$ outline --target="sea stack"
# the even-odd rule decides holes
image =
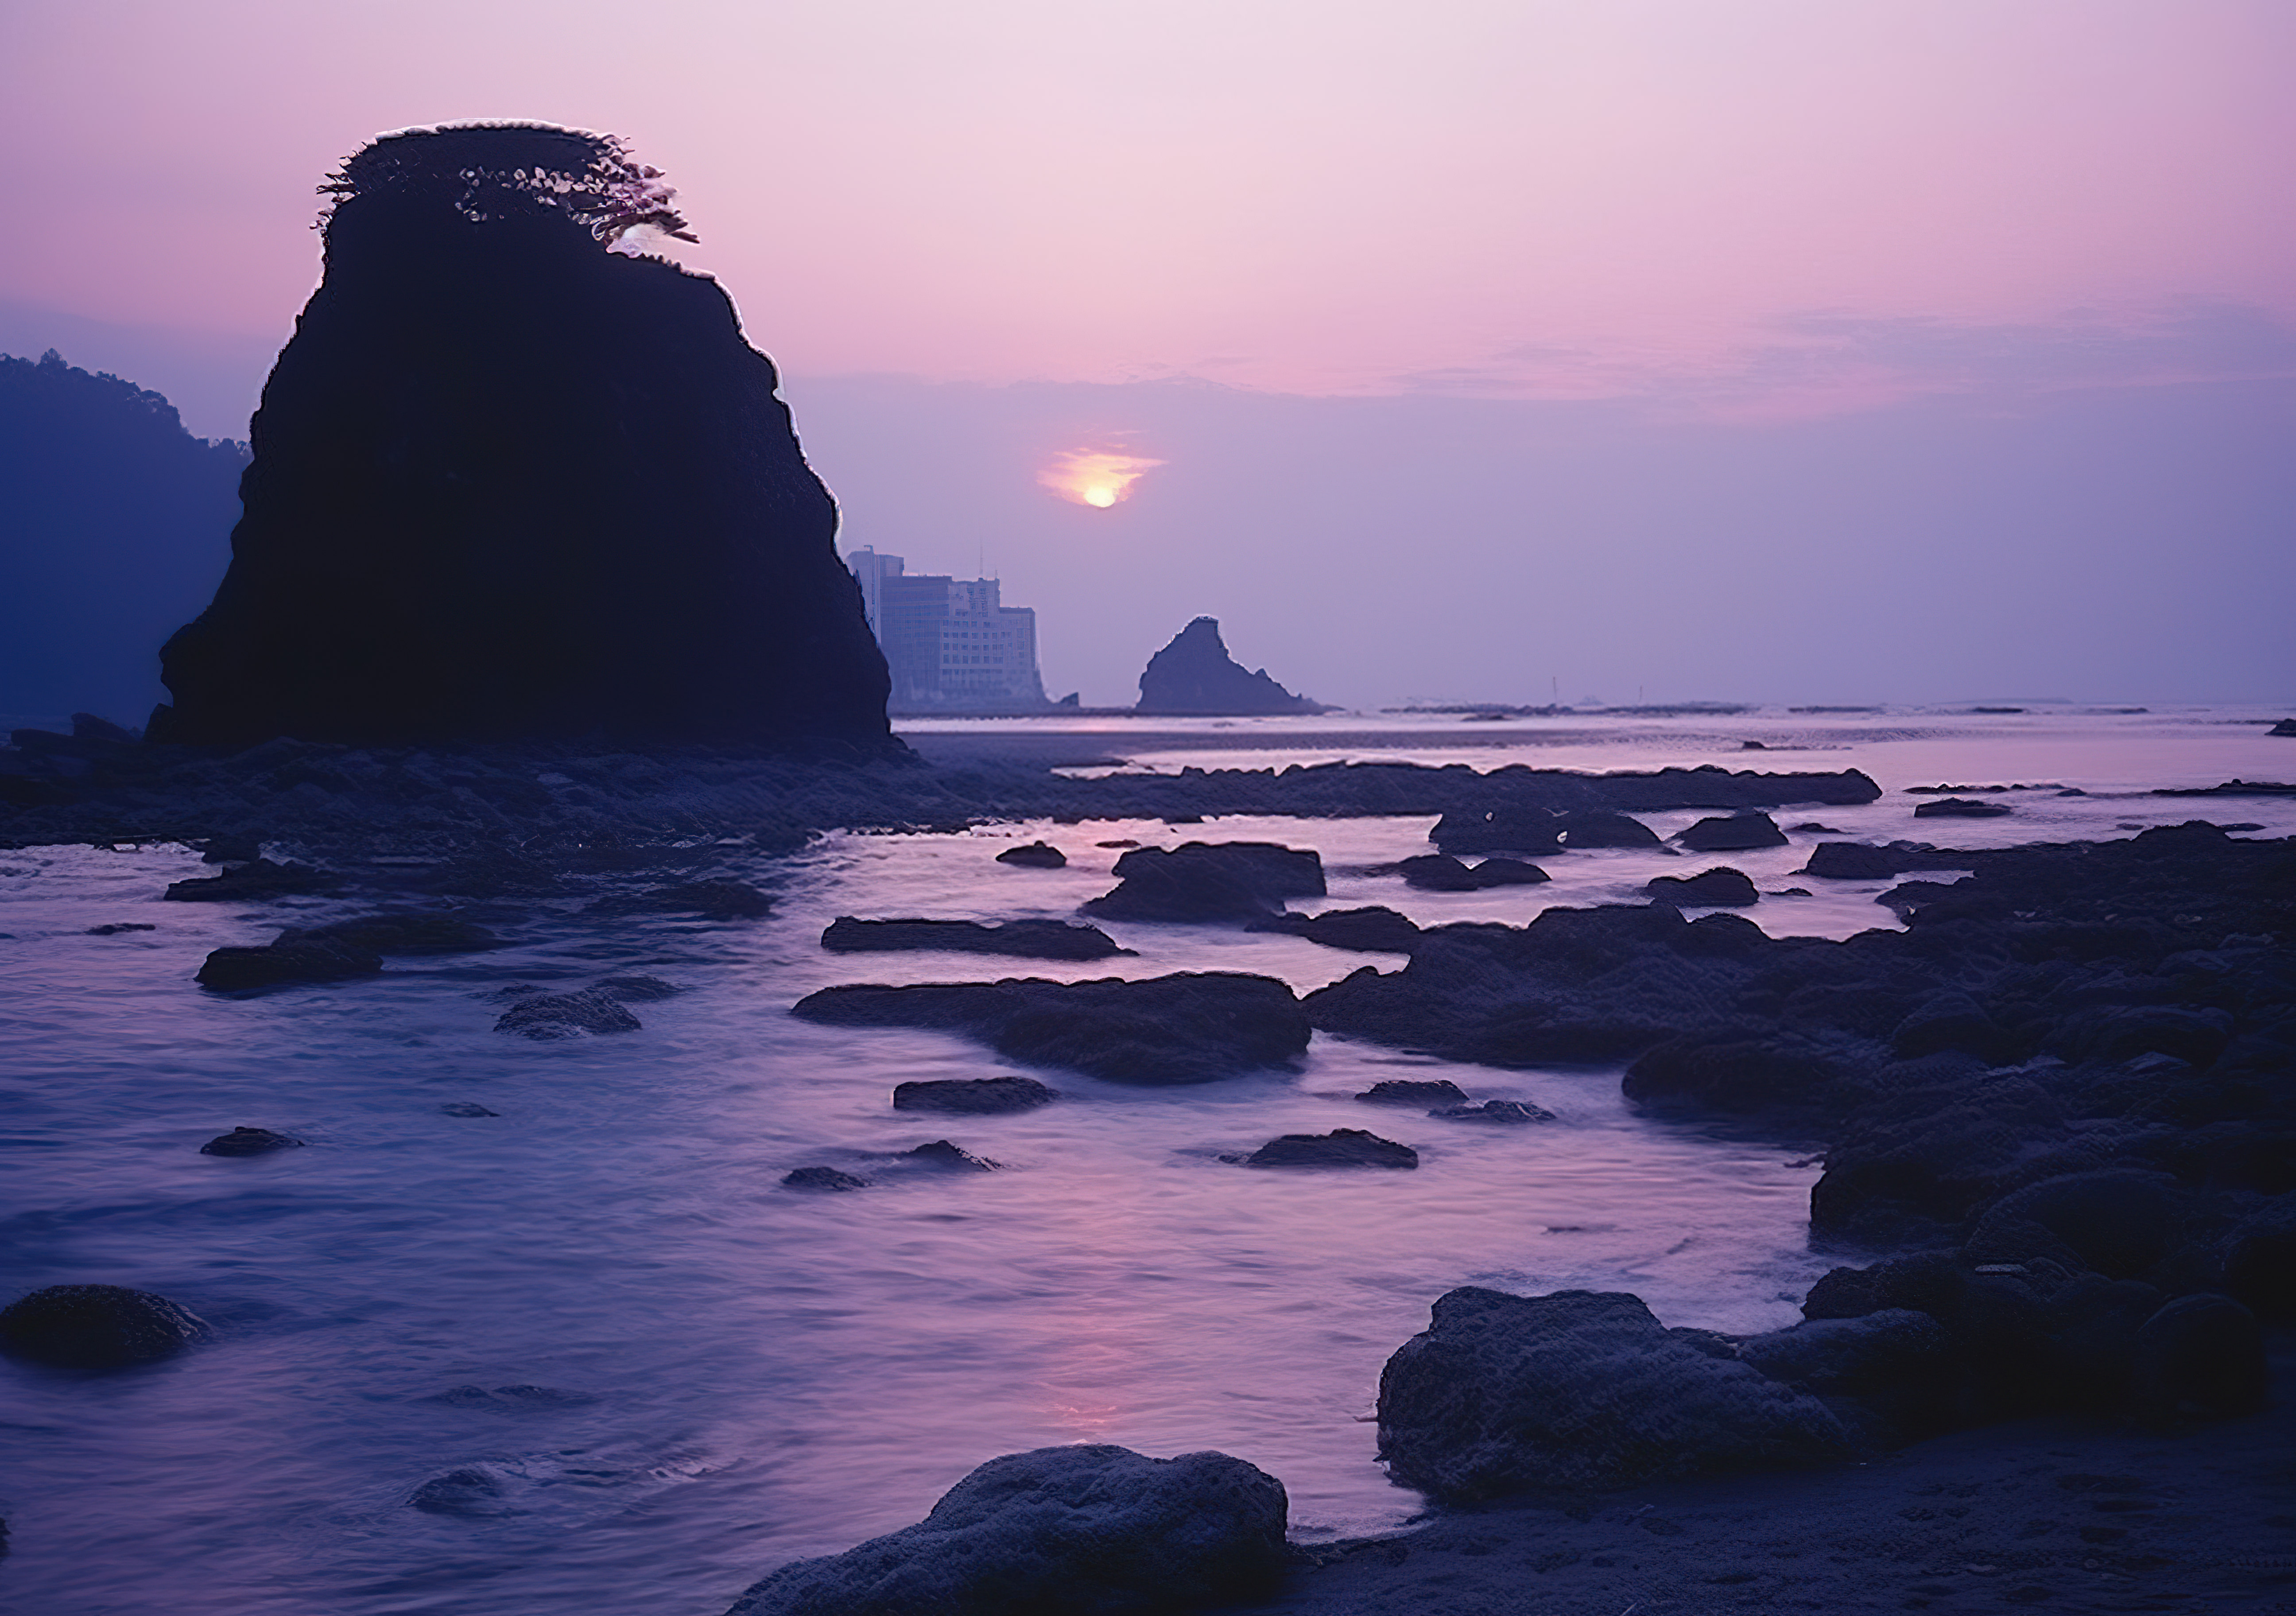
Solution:
[[[1324,712],[1322,705],[1287,691],[1263,669],[1250,672],[1234,660],[1225,645],[1217,619],[1198,616],[1149,661],[1140,679],[1140,697],[1135,710],[1144,714],[1238,716]]]
[[[627,742],[888,743],[886,666],[865,622],[858,587],[834,553],[835,504],[803,460],[771,361],[747,345],[729,297],[711,279],[626,250],[640,226],[689,240],[657,171],[634,161],[618,139],[537,124],[415,130],[377,139],[330,177],[324,275],[270,375],[256,417],[231,565],[211,605],[164,647],[163,677],[176,701],[153,714],[152,740],[236,746],[272,737],[381,744],[599,737]]]

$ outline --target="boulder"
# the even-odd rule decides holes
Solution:
[[[176,700],[153,716],[153,741],[235,746],[277,735],[366,744],[601,736],[627,742],[830,743],[889,750],[886,665],[865,621],[859,587],[834,551],[835,507],[800,453],[772,363],[748,345],[725,289],[660,257],[609,250],[638,224],[681,232],[668,187],[612,138],[537,124],[410,130],[381,138],[349,158],[326,187],[335,200],[324,226],[324,274],[263,390],[230,569],[211,605],[162,651],[163,677]]]
[[[917,1080],[898,1084],[891,1094],[893,1109],[970,1115],[1010,1114],[1038,1108],[1058,1099],[1058,1092],[1034,1079],[1008,1075],[985,1079]]]
[[[1120,884],[1111,892],[1084,904],[1085,910],[1115,920],[1168,922],[1251,921],[1271,916],[1291,898],[1324,896],[1326,890],[1319,856],[1312,850],[1293,849],[1269,843],[1189,843],[1172,849],[1141,848],[1121,855],[1113,867]]]
[[[1359,1102],[1423,1108],[1430,1106],[1464,1106],[1467,1103],[1467,1095],[1454,1083],[1447,1079],[1384,1079],[1354,1096]]]
[[[1383,1368],[1378,1406],[1380,1453],[1395,1479],[1447,1502],[1466,1503],[1528,1489],[1607,1489],[1703,1473],[1836,1462],[1850,1456],[1850,1435],[1822,1402],[1672,1335],[1633,1294],[1573,1292],[1528,1298],[1465,1286],[1436,1301],[1430,1329],[1403,1344]]]
[[[1017,920],[991,924],[965,921],[909,919],[865,920],[846,916],[836,919],[824,932],[821,946],[834,952],[944,951],[1062,960],[1092,960],[1133,954],[1096,927],[1046,920]]]
[[[996,856],[996,862],[1013,866],[1033,868],[1062,868],[1068,864],[1065,855],[1057,848],[1040,841],[1004,849]]]
[[[565,994],[538,994],[517,1001],[497,1019],[495,1030],[516,1033],[536,1039],[555,1039],[638,1029],[644,1024],[615,997],[599,990],[588,989]]]
[[[300,938],[290,931],[274,944],[250,947],[227,946],[211,951],[194,978],[201,986],[219,991],[242,991],[283,985],[345,980],[380,973],[383,962],[378,954],[353,944],[325,938]]]
[[[2175,1299],[2148,1318],[2136,1334],[2132,1391],[2138,1410],[2159,1421],[2194,1414],[2206,1417],[2226,1417],[2255,1412],[2267,1403],[2269,1373],[2263,1333],[2255,1315],[2234,1300],[2220,1294],[2197,1293]]]
[[[1747,808],[1726,816],[1702,818],[1674,837],[1684,848],[1700,852],[1734,851],[1784,845],[1789,840],[1768,813]]]
[[[1970,1248],[1988,1260],[2017,1260],[2028,1255],[2066,1260],[2114,1279],[2142,1277],[2180,1243],[2186,1199],[2174,1178],[2166,1174],[2128,1169],[2111,1169],[2056,1177],[2016,1190],[1992,1203],[1970,1237]],[[2039,1238],[2021,1237],[2016,1232],[2028,1225]]]
[[[267,1129],[242,1126],[209,1140],[201,1146],[200,1153],[225,1157],[250,1157],[304,1146],[304,1141]]]
[[[1409,953],[1422,935],[1420,927],[1400,913],[1384,906],[1375,906],[1351,909],[1326,911],[1312,915],[1288,913],[1250,923],[1246,930],[1293,935],[1322,946],[1350,951]]]
[[[1495,887],[1538,884],[1550,879],[1538,865],[1508,857],[1488,857],[1472,867],[1447,854],[1417,856],[1404,859],[1396,866],[1408,885],[1423,890],[1444,891],[1479,890]]]
[[[929,1142],[897,1154],[897,1159],[914,1162],[920,1166],[945,1170],[974,1173],[997,1170],[1001,1164],[981,1159],[945,1139]]]
[[[1741,872],[1726,866],[1718,866],[1686,878],[1660,876],[1645,883],[1644,890],[1655,901],[1673,904],[1678,906],[1748,906],[1759,901],[1759,895],[1751,880]]]
[[[1249,715],[1319,712],[1325,710],[1317,703],[1290,693],[1262,670],[1248,671],[1231,658],[1215,618],[1197,617],[1149,660],[1139,681],[1140,696],[1135,710],[1144,714],[1207,714]]]
[[[1898,842],[1883,848],[1849,841],[1827,841],[1814,845],[1801,874],[1833,880],[1892,880],[1912,870],[1956,867],[1957,860],[1954,855],[1941,854],[1922,844]]]
[[[1501,1099],[1490,1099],[1479,1105],[1456,1105],[1431,1110],[1427,1113],[1431,1118],[1451,1120],[1513,1125],[1554,1120],[1554,1115],[1543,1108],[1525,1103]]]
[[[1415,1169],[1419,1162],[1415,1150],[1359,1129],[1340,1128],[1324,1135],[1293,1134],[1283,1136],[1266,1144],[1243,1161],[1244,1165],[1260,1168],[1367,1167],[1394,1169]]]
[[[2010,816],[2013,810],[2006,804],[1980,801],[1975,800],[1947,797],[1917,805],[1913,811],[1915,817],[1954,817],[1987,818]]]
[[[109,1284],[63,1284],[35,1291],[0,1310],[0,1351],[35,1361],[70,1368],[108,1369],[155,1360],[173,1354],[206,1333],[206,1325],[184,1307],[152,1292]]]
[[[1624,814],[1595,809],[1580,809],[1563,813],[1555,819],[1555,833],[1562,845],[1575,850],[1600,848],[1652,848],[1662,845],[1658,834],[1644,824]]]
[[[1111,1081],[1152,1086],[1206,1082],[1255,1070],[1293,1068],[1304,1054],[1311,1034],[1305,1014],[1286,983],[1237,972],[1177,973],[1136,981],[1111,980],[1066,983],[1024,978],[988,983],[843,986],[822,989],[800,1001],[791,1013],[830,1025],[928,1028],[973,1036],[1013,1062],[1071,1069]]]
[[[804,1191],[826,1192],[849,1192],[869,1187],[869,1180],[827,1166],[808,1166],[791,1170],[781,1181],[783,1186]]]
[[[786,1565],[744,1592],[726,1616],[1156,1616],[1256,1600],[1275,1592],[1285,1569],[1288,1501],[1279,1481],[1241,1460],[1206,1451],[1160,1461],[1109,1444],[1046,1448],[995,1459],[973,1471],[941,1498],[923,1522],[835,1555]]]
[[[1621,1079],[1621,1092],[1631,1103],[1654,1110],[1690,1108],[1742,1115],[1773,1110],[1832,1109],[1859,1094],[1862,1064],[1843,1049],[1787,1034],[1752,1029],[1727,1029],[1670,1040],[1637,1056]]]

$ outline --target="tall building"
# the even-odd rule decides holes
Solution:
[[[867,619],[888,661],[892,681],[890,707],[907,711],[1006,710],[1046,706],[1037,663],[1034,609],[1002,605],[997,579],[959,580],[947,575],[906,575],[903,558],[865,547],[851,552],[846,559],[862,588]]]

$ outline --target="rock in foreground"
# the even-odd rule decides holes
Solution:
[[[187,1309],[155,1293],[109,1284],[54,1285],[27,1294],[0,1312],[0,1349],[17,1357],[62,1367],[97,1369],[119,1367],[169,1357],[206,1333],[205,1324]]]
[[[1379,1400],[1380,1454],[1398,1480],[1447,1501],[1466,1502],[1529,1489],[1609,1489],[1709,1472],[1828,1463],[1849,1456],[1849,1435],[1824,1405],[1667,1330],[1633,1294],[1572,1292],[1529,1298],[1465,1286],[1437,1300],[1429,1329],[1398,1348],[1383,1370]]]
[[[1108,980],[1063,984],[1037,979],[1009,979],[993,983],[841,986],[818,990],[792,1007],[799,1017],[832,1025],[927,1028],[969,1035],[1016,1062],[1069,1068],[1111,1081],[1155,1086],[1205,1082],[1254,1070],[1294,1066],[1305,1053],[1310,1030],[1299,1002],[1283,982],[1239,972],[1178,973],[1139,981]]]
[[[1160,1461],[1113,1445],[1046,1448],[993,1460],[972,1472],[941,1498],[923,1522],[835,1555],[787,1565],[745,1592],[726,1616],[1136,1616],[1188,1612],[1261,1597],[1274,1590],[1284,1567],[1288,1502],[1281,1482],[1239,1459],[1207,1451]]]

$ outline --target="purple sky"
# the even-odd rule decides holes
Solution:
[[[532,118],[619,132],[675,182],[701,241],[678,256],[720,277],[784,373],[808,447],[849,507],[849,538],[961,571],[984,553],[1015,599],[1043,608],[1047,682],[1119,701],[1147,655],[1196,610],[1221,614],[1240,655],[1329,700],[1575,695],[1940,699],[1997,693],[2276,699],[2296,692],[2284,634],[2251,602],[2289,591],[2288,379],[2296,375],[2296,226],[2285,204],[2296,139],[2296,6],[2281,0],[1557,0],[1437,4],[1003,0],[624,5],[417,0],[388,7],[22,0],[0,11],[0,111],[16,234],[0,267],[0,349],[46,347],[168,391],[197,431],[236,436],[260,372],[316,277],[316,182],[377,131],[450,119]],[[1113,508],[1081,506],[1041,482],[1062,455],[1093,452],[1156,461]],[[1911,589],[1932,635],[1873,631]],[[1982,569],[1934,587],[1940,559]]]

